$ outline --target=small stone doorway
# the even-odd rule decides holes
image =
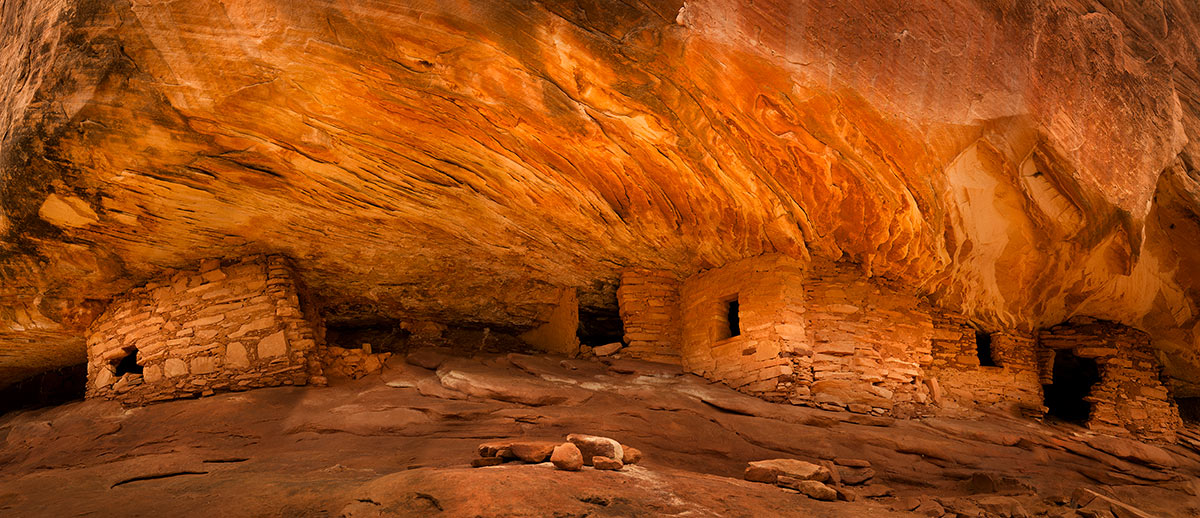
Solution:
[[[1099,368],[1095,359],[1081,357],[1066,349],[1055,351],[1053,367],[1052,383],[1044,386],[1045,404],[1049,409],[1047,415],[1065,421],[1077,423],[1086,423],[1091,415],[1092,403],[1086,399],[1090,394],[1094,385],[1100,381]]]

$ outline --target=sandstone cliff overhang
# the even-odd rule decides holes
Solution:
[[[933,302],[998,326],[1034,330],[1084,314],[1148,331],[1178,394],[1200,394],[1200,38],[1200,7],[1190,3],[1088,5],[1062,0],[1012,3],[856,2],[824,6],[802,1],[515,2],[367,2],[18,0],[0,6],[0,377],[10,380],[41,369],[83,361],[82,331],[114,296],[172,269],[187,268],[203,259],[279,252],[294,259],[301,279],[322,297],[328,322],[368,322],[400,314],[519,330],[543,323],[565,287],[578,287],[581,306],[609,305],[622,267],[676,270],[681,276],[767,252],[855,261],[864,271],[919,287]]]

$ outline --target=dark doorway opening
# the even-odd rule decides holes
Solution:
[[[143,367],[137,363],[137,350],[135,349],[117,362],[115,375],[119,377],[125,374],[143,374]]]
[[[623,341],[624,335],[623,324],[621,320],[618,307],[614,304],[610,306],[586,307],[581,305],[579,309],[579,318],[577,334],[581,345],[595,347]]]
[[[1049,410],[1048,414],[1065,421],[1080,423],[1086,422],[1090,416],[1092,404],[1085,400],[1094,385],[1100,380],[1099,369],[1095,360],[1090,358],[1082,358],[1067,350],[1058,350],[1055,354],[1052,383],[1044,386],[1045,403]]]
[[[992,334],[981,330],[976,330],[975,334],[976,350],[980,366],[991,367],[998,366],[994,359],[992,348]]]
[[[372,353],[390,352],[395,353],[402,353],[407,351],[408,340],[412,333],[402,327],[402,323],[397,321],[378,321],[347,324],[327,324],[325,339],[328,345],[349,349],[362,349],[365,345],[369,344]]]
[[[740,336],[740,328],[739,301],[736,297],[731,300],[727,301],[726,312],[726,316],[728,324],[728,337]]]
[[[1175,399],[1182,419],[1186,422],[1194,424],[1200,424],[1200,397],[1183,397]]]

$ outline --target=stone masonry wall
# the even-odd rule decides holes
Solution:
[[[1088,424],[1090,428],[1112,433],[1131,434],[1143,439],[1174,442],[1176,429],[1181,425],[1178,409],[1160,378],[1161,367],[1151,351],[1149,337],[1143,332],[1123,325],[1086,318],[1075,318],[1070,323],[1043,330],[1039,336],[1040,345],[1052,350],[1070,349],[1077,356],[1096,359],[1100,372],[1100,379],[1086,399],[1093,404]]]
[[[991,333],[992,358],[996,366],[981,366],[976,343],[976,330],[964,315],[935,309],[931,311],[934,330],[932,354],[933,360],[928,372],[941,394],[939,403],[946,408],[971,408],[993,406],[1007,409],[1015,413],[1039,416],[1044,413],[1043,398],[1036,351],[1036,340],[1031,334],[1010,330]]]
[[[301,292],[287,259],[280,256],[254,256],[235,262],[206,261],[198,271],[180,272],[134,289],[113,301],[87,331],[88,359],[88,397],[114,399],[130,404],[210,394],[223,390],[241,390],[258,387],[325,383],[317,350],[321,327],[315,310],[302,310]],[[115,376],[116,365],[127,355],[134,352],[143,372]]]
[[[908,414],[928,403],[928,389],[924,382],[923,368],[931,363],[931,342],[933,327],[929,313],[915,291],[879,278],[866,278],[858,265],[821,261],[813,264],[809,270],[804,290],[807,309],[805,323],[812,345],[812,402],[821,407],[845,408],[858,412]]]
[[[683,366],[690,371],[724,383],[738,390],[774,400],[808,401],[811,380],[810,347],[804,330],[803,269],[798,262],[782,255],[767,255],[746,259],[694,275],[684,281],[681,291],[682,340],[681,347]],[[734,298],[738,301],[741,334],[728,337],[727,303]]]
[[[680,280],[671,273],[644,269],[630,269],[623,272],[617,294],[620,314],[627,346],[621,353],[630,358],[676,364],[680,364],[680,311],[679,298]]]

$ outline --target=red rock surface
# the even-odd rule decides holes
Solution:
[[[692,271],[765,252],[853,259],[869,271],[922,287],[937,302],[988,322],[1032,329],[1082,314],[1121,322],[1152,332],[1179,394],[1200,394],[1200,175],[1196,169],[1200,128],[1200,10],[1194,2],[785,1],[517,2],[371,2],[18,0],[0,6],[0,243],[0,377],[11,381],[36,370],[83,361],[77,334],[106,299],[167,268],[187,267],[202,259],[278,251],[295,258],[305,282],[327,299],[330,321],[348,322],[399,314],[527,330],[544,321],[560,287],[577,287],[584,306],[599,304],[626,265]]]
[[[587,399],[534,407],[456,392],[430,397],[416,387],[421,379],[437,383],[444,374],[392,361],[383,374],[329,387],[263,389],[123,410],[115,402],[85,401],[43,410],[12,413],[0,418],[0,514],[7,516],[429,516],[438,508],[447,516],[546,516],[551,513],[597,516],[644,516],[689,513],[696,516],[900,517],[919,507],[956,510],[1021,508],[1036,516],[1118,505],[1156,516],[1200,516],[1200,453],[1177,445],[1158,447],[1095,437],[1082,429],[1049,426],[997,416],[980,419],[862,420],[853,415],[764,402],[687,374],[668,378],[644,376],[658,367],[627,374],[610,373],[602,365],[575,361],[569,369],[547,359],[534,375],[523,357],[468,360],[515,386],[543,377],[556,386],[589,386]],[[616,471],[556,471],[551,464],[510,463],[471,469],[481,442],[554,441],[580,431],[616,439],[644,451],[643,461]],[[775,486],[741,480],[748,462],[780,458],[812,462],[869,463],[877,474],[867,485],[837,489],[858,495],[853,502],[821,502]]]

